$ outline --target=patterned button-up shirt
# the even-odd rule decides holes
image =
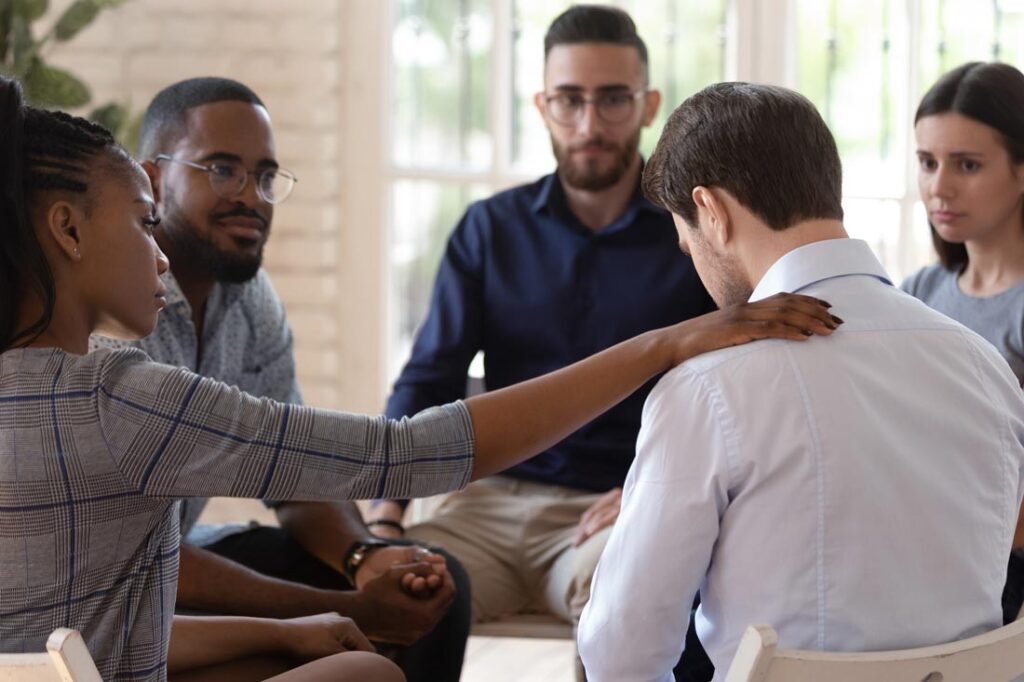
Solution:
[[[465,486],[471,472],[473,435],[468,410],[458,403],[401,421],[331,412],[255,398],[227,385],[181,369],[153,363],[137,350],[98,350],[86,356],[73,356],[55,348],[16,349],[0,354],[0,652],[41,651],[50,632],[60,626],[81,630],[104,680],[164,680],[177,577],[179,534],[176,498],[215,495],[315,500],[424,496]]]

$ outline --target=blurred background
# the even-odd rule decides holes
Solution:
[[[310,403],[356,411],[378,412],[428,303],[432,279],[446,238],[468,202],[553,169],[549,140],[530,99],[541,86],[544,29],[570,3],[544,0],[4,0],[30,12],[32,36],[46,39],[31,56],[71,73],[91,91],[91,103],[76,108],[83,113],[112,102],[123,109],[124,135],[131,137],[132,122],[157,90],[178,79],[200,75],[228,76],[246,82],[266,101],[274,119],[279,160],[301,178],[293,197],[278,208],[266,262],[295,328],[300,379]],[[918,98],[941,73],[967,60],[1024,61],[1024,0],[637,0],[614,2],[631,12],[650,50],[652,86],[663,90],[663,112],[644,138],[643,149],[650,150],[670,109],[705,84],[725,79],[776,83],[799,89],[819,107],[837,137],[845,168],[844,188],[848,227],[853,235],[867,239],[897,281],[932,258],[926,222],[917,198],[911,122]]]

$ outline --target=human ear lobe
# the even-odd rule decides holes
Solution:
[[[81,240],[80,225],[84,215],[78,209],[68,202],[64,201],[57,201],[46,211],[46,218],[45,233],[49,236],[59,252],[72,261],[77,262],[81,260]]]
[[[703,210],[706,220],[708,238],[720,247],[724,247],[729,241],[731,237],[731,221],[725,204],[713,189],[701,186],[697,186],[693,191],[693,199],[698,208]]]
[[[659,90],[649,90],[645,93],[644,100],[644,114],[642,123],[645,127],[650,125],[656,116],[660,106],[661,100],[661,94]]]

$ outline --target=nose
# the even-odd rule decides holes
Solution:
[[[156,261],[156,265],[158,274],[162,275],[168,271],[169,267],[169,260],[160,247],[154,242],[154,253]]]
[[[585,137],[589,137],[599,125],[599,120],[595,101],[585,101],[578,115],[577,126],[577,132],[582,133]]]
[[[944,199],[952,198],[955,193],[955,180],[946,165],[941,165],[932,176],[929,189],[931,194],[937,198]]]

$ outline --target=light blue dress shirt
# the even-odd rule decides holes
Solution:
[[[636,458],[625,483],[622,510],[596,572],[591,597],[579,627],[579,648],[591,682],[672,681],[671,671],[682,652],[692,597],[701,591],[696,631],[716,667],[716,680],[723,680],[746,626],[766,622],[778,631],[781,647],[838,651],[881,650],[933,645],[974,635],[1001,626],[1000,595],[1021,499],[1024,452],[1024,396],[1003,358],[979,336],[895,288],[865,242],[839,239],[813,243],[789,252],[770,268],[751,296],[754,301],[782,291],[806,293],[830,301],[846,323],[830,338],[816,337],[802,343],[773,340],[723,350],[695,358],[665,375],[646,402]]]

